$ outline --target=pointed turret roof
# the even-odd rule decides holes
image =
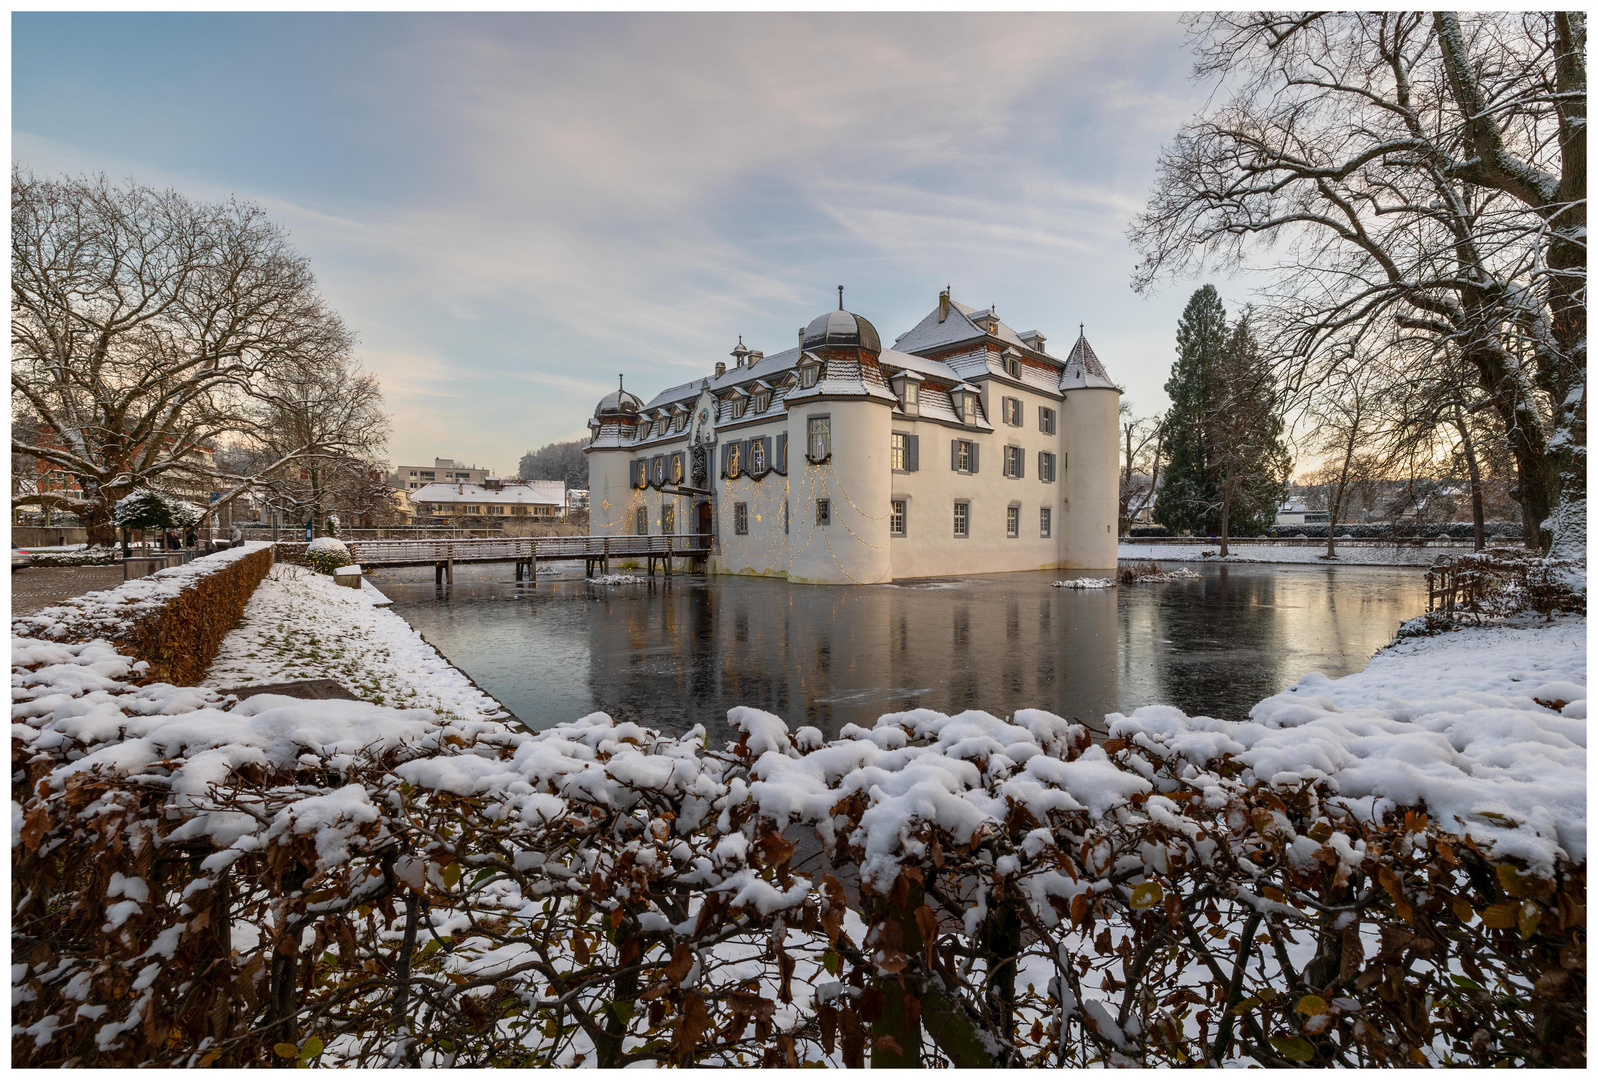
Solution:
[[[1061,376],[1060,387],[1062,391],[1081,388],[1102,388],[1119,389],[1109,377],[1104,367],[1085,338],[1085,326],[1079,328],[1079,337],[1067,359]]]

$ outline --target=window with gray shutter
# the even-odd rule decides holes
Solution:
[[[748,535],[748,514],[747,503],[737,501],[734,505],[734,530],[736,535]]]
[[[720,447],[720,477],[724,479],[728,477],[727,469],[729,452],[732,444],[724,442]]]
[[[788,472],[788,435],[784,433],[778,435],[776,441],[776,453],[774,469],[780,475],[786,476]]]
[[[635,512],[635,534],[642,536],[648,534],[648,511],[646,507],[639,507]]]
[[[1055,465],[1055,455],[1046,451],[1038,451],[1038,475],[1041,482],[1050,483],[1056,480]]]
[[[914,472],[919,470],[919,436],[912,433],[909,437],[909,456],[908,471]]]
[[[970,471],[973,475],[979,472],[979,452],[980,448],[979,444],[974,441],[970,443]]]

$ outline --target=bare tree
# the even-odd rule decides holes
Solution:
[[[91,545],[112,543],[111,507],[127,492],[194,469],[193,457],[235,435],[252,433],[259,414],[255,396],[270,377],[287,365],[339,367],[347,363],[352,336],[318,296],[308,263],[257,207],[236,201],[211,206],[136,184],[113,185],[103,176],[46,181],[14,168],[12,203],[12,262],[13,416],[33,423],[13,426],[12,452],[34,456],[72,475],[80,488],[37,495],[33,499],[82,515]],[[315,444],[283,445],[279,465],[318,448]]]
[[[1145,258],[1135,277],[1139,289],[1210,260],[1237,266],[1256,248],[1272,247],[1278,275],[1263,293],[1277,319],[1273,334],[1298,361],[1295,380],[1317,380],[1328,342],[1352,339],[1366,356],[1378,356],[1398,334],[1456,351],[1472,370],[1471,398],[1495,411],[1516,461],[1519,496],[1528,542],[1535,545],[1546,522],[1560,551],[1580,555],[1585,545],[1585,15],[1581,13],[1227,13],[1195,17],[1198,74],[1225,77],[1232,97],[1187,125],[1163,155],[1151,199],[1130,234]]]
[[[1376,365],[1345,362],[1335,367],[1333,376],[1321,382],[1318,392],[1311,396],[1305,411],[1314,428],[1309,441],[1309,449],[1324,455],[1320,479],[1327,487],[1328,531],[1326,558],[1337,558],[1336,539],[1337,527],[1346,511],[1346,499],[1350,486],[1357,477],[1356,463],[1362,450],[1367,447],[1378,432],[1381,416],[1375,398],[1379,390]]]
[[[1152,505],[1157,487],[1163,446],[1163,429],[1160,416],[1138,417],[1133,415],[1130,402],[1123,397],[1120,406],[1123,453],[1119,492],[1119,528],[1122,535],[1126,534],[1133,519],[1142,511]]]
[[[389,501],[384,469],[378,461],[389,429],[377,380],[348,362],[330,363],[316,360],[281,364],[261,380],[251,399],[250,422],[230,460],[232,468],[222,474],[233,484],[217,505],[254,490],[279,512],[296,520],[302,512],[312,521],[316,536],[329,532],[328,514],[341,513],[353,517],[371,515]]]

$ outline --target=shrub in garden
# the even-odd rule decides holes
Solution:
[[[306,546],[304,559],[305,565],[322,574],[330,575],[343,566],[350,565],[351,555],[346,545],[334,537],[319,537],[314,539]]]
[[[55,672],[89,664],[109,683],[122,677],[109,650],[39,644],[17,650],[13,793],[22,823],[13,854],[13,1060],[20,1066],[171,1064],[513,1065],[634,1064],[1069,1066],[1091,1064],[1584,1065],[1585,850],[1572,857],[1540,811],[1521,817],[1487,809],[1493,789],[1462,771],[1450,791],[1470,790],[1482,811],[1461,818],[1339,793],[1339,781],[1231,740],[1232,726],[1155,709],[1115,718],[1107,743],[1051,713],[898,713],[830,739],[752,709],[732,710],[738,742],[711,749],[699,727],[678,738],[598,715],[536,733],[350,702],[246,701],[224,714],[213,696],[156,723],[148,719],[195,690],[92,690],[104,717],[123,709],[128,725],[79,725],[50,695],[90,692]],[[1278,749],[1338,727],[1282,730]]]
[[[202,680],[225,636],[238,622],[251,595],[273,565],[271,546],[255,546],[209,555],[110,590],[89,593],[67,603],[25,615],[13,621],[13,634],[38,634],[57,641],[80,642],[103,639],[144,665],[138,677],[141,681],[167,681],[189,684]]]

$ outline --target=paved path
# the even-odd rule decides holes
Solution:
[[[122,584],[123,567],[119,564],[110,566],[48,567],[26,567],[11,574],[11,612],[13,616],[24,614],[70,599],[90,591],[113,588]]]

